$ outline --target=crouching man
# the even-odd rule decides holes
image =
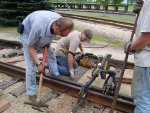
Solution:
[[[90,41],[92,38],[93,34],[91,30],[87,29],[86,29],[82,32],[80,32],[75,30],[71,32],[68,36],[61,38],[57,44],[55,52],[56,57],[57,61],[57,65],[59,73],[62,75],[70,76],[71,79],[74,80],[75,76],[77,73],[78,64],[76,62],[74,58],[74,55],[78,47],[79,47],[82,53],[83,53],[83,50],[81,42],[85,42],[90,43]]]

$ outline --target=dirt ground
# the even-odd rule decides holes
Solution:
[[[86,21],[73,20],[75,24],[75,28],[77,29],[81,29],[90,28],[94,33],[99,34],[113,38],[117,38],[124,41],[128,41],[130,37],[131,33],[131,31],[124,29],[116,28],[111,26],[99,24],[84,22]],[[4,95],[11,103],[11,107],[5,111],[3,112],[6,113],[40,113],[29,106],[23,104],[23,101],[27,99],[27,97],[25,93],[19,97],[17,98],[9,94],[9,91],[15,87],[23,83],[17,83],[11,87],[4,90]],[[65,94],[62,94],[58,97],[48,102],[49,106],[48,112],[47,110],[44,110],[44,113],[53,113],[69,113],[71,110],[73,106],[76,101],[76,99]],[[115,45],[110,45],[104,48],[84,48],[85,50],[85,52],[91,52],[94,54],[99,55],[112,54],[112,58],[120,60],[124,60],[125,56],[124,52],[123,51],[123,47],[113,46]],[[0,28],[0,39],[15,40],[19,41],[19,37],[16,31],[16,28]],[[121,91],[120,92],[125,94],[130,95],[131,91],[131,89],[130,85],[123,84],[121,87]],[[132,70],[126,70],[125,73],[125,77],[129,77],[132,78]],[[9,77],[3,74],[0,74],[0,82],[4,81],[2,80],[10,79]],[[88,106],[83,106],[83,108],[79,109],[79,112],[77,113],[84,113],[84,109]],[[50,90],[52,89],[45,88],[44,87],[42,92],[52,91]],[[99,85],[100,81],[101,82],[100,80],[96,80],[93,85]],[[129,56],[129,60],[127,61],[133,62],[133,56]],[[17,65],[24,67],[24,62],[20,62],[22,63],[17,63]],[[83,77],[79,82],[83,83],[87,78],[85,77],[86,78]],[[105,45],[105,43],[96,43],[100,46],[101,46]],[[9,59],[0,58],[1,61],[6,61]],[[52,43],[52,47],[55,47],[56,43]],[[108,113],[108,112],[107,108],[104,112],[104,113]],[[88,72],[89,74],[90,76],[90,72]],[[22,57],[20,58],[19,56],[20,60]]]

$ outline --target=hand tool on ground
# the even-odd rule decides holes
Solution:
[[[114,98],[112,103],[111,108],[109,112],[109,113],[113,113],[114,110],[116,105],[119,92],[123,77],[127,62],[129,54],[130,53],[126,53],[125,58],[121,72],[120,77],[120,82],[119,80],[118,85],[115,92]],[[139,13],[137,13],[137,14],[134,26],[131,36],[130,41],[134,40],[133,39],[137,24],[138,16],[139,18]]]
[[[33,103],[29,102],[24,102],[24,104],[33,105],[31,106],[40,107],[47,107],[49,106],[43,103],[42,102],[40,99],[41,96],[41,92],[43,80],[43,73],[40,73],[40,77],[38,91],[37,98],[36,102]],[[46,45],[44,48],[43,54],[42,67],[44,68],[46,60],[47,49],[48,49]]]
[[[111,72],[113,71],[109,71],[111,73],[108,73],[109,64],[109,59],[110,61],[111,56],[112,55],[108,54],[106,55],[105,55],[101,63],[96,63],[98,64],[96,68],[93,70],[92,75],[90,79],[91,80],[89,80],[82,85],[80,90],[78,99],[76,103],[71,112],[72,113],[76,113],[78,108],[85,100],[87,96],[88,92],[88,91],[91,87],[91,85],[100,74],[101,76],[102,80],[103,79],[107,78],[105,77],[106,75],[106,73],[111,74],[110,76],[111,76],[115,75]],[[105,84],[107,84],[107,82],[110,77],[109,76],[106,80]],[[106,90],[106,86],[105,89],[103,90]],[[110,89],[109,87],[108,91]],[[106,91],[105,92],[106,94]]]

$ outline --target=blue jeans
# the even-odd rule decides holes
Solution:
[[[150,113],[150,67],[141,67],[135,66],[134,69],[133,81],[132,82],[131,92],[134,102],[136,106],[135,107],[134,113]]]
[[[63,56],[56,56],[57,61],[57,65],[59,73],[62,75],[70,76],[68,75],[70,75],[68,63],[68,58]],[[78,65],[76,61],[75,60],[74,58],[73,60],[73,68],[76,69],[78,68]]]
[[[30,54],[28,49],[28,45],[25,42],[27,41],[28,35],[24,33],[23,34],[21,38],[21,41],[23,45],[24,56],[25,60],[26,70],[26,87],[27,95],[35,95],[36,93],[36,65]],[[56,58],[54,56],[53,51],[51,47],[49,47],[47,52],[47,56],[46,58],[48,59],[46,59],[49,69],[51,70],[51,74],[55,75],[59,75],[58,69],[57,67]]]

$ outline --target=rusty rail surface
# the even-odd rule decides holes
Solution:
[[[49,77],[44,77],[43,80],[43,85],[50,88],[61,91],[74,97],[78,97],[79,96],[79,92],[81,87],[81,84],[74,82],[66,80],[63,80],[59,78]],[[101,89],[95,87],[91,87],[88,92],[87,98],[86,99],[95,103],[104,105],[110,107],[113,100],[113,95],[105,95],[103,94]],[[7,74],[7,75],[25,80],[25,69],[17,66],[12,65],[2,62],[0,62],[0,72],[3,73]],[[119,94],[119,98],[117,100],[116,110],[117,110],[129,113],[133,113],[134,107],[135,107],[131,97],[126,96]],[[37,80],[39,80],[39,75],[37,75]]]
[[[129,84],[133,83],[132,82],[132,78],[123,78],[122,81],[122,83]],[[120,81],[120,77],[115,79],[117,80],[115,81],[119,82]]]

